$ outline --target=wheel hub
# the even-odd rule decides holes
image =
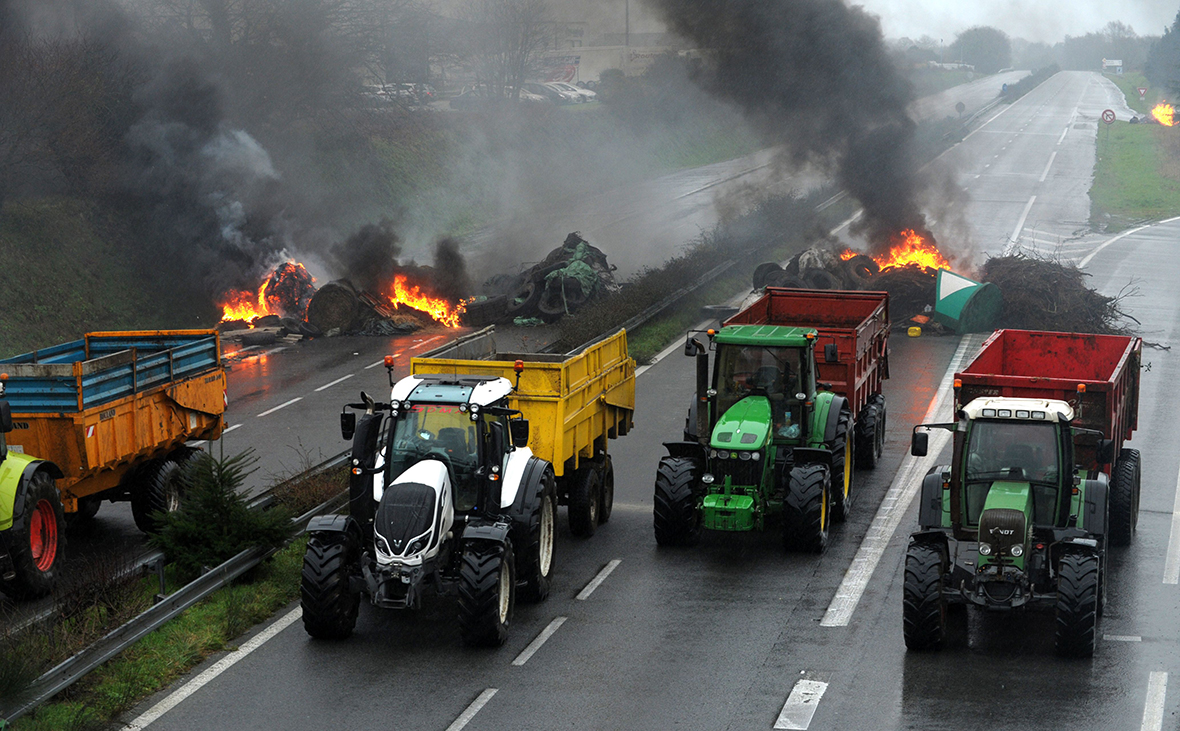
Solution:
[[[42,499],[36,504],[30,517],[30,550],[33,562],[37,569],[43,572],[48,570],[54,565],[58,543],[56,514],[50,501]]]
[[[554,515],[553,502],[547,495],[542,497],[542,506],[540,520],[540,534],[539,538],[540,560],[540,572],[542,576],[549,576],[551,567],[554,539]]]

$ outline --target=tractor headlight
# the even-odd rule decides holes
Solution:
[[[751,453],[749,452],[743,451],[738,453],[739,460],[748,461],[751,459]]]
[[[701,478],[701,482],[704,484],[710,484],[714,483],[715,479],[713,475],[708,473],[704,473]]]
[[[710,458],[715,459],[718,457],[718,451],[714,449],[715,450],[710,450],[709,455]]]
[[[729,459],[730,455],[729,451],[725,450],[718,451],[718,457],[723,460]]]
[[[981,543],[978,550],[980,555],[985,556],[990,556],[992,553],[992,548],[990,544],[985,543]]]
[[[400,409],[400,402],[395,400],[391,401],[390,405],[391,409],[396,410]]]
[[[1015,544],[1010,548],[1010,552],[1013,557],[1018,557],[1022,556],[1024,552],[1022,544]]]
[[[758,452],[755,452],[751,453],[751,459],[755,461],[759,461],[761,458],[761,454]]]
[[[417,539],[411,543],[406,552],[405,556],[412,556],[424,550],[427,544],[427,537],[424,536]]]

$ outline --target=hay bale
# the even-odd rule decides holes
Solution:
[[[352,331],[364,309],[367,313],[368,307],[363,307],[356,289],[346,280],[333,280],[321,287],[312,298],[307,309],[307,322],[322,332],[337,328],[343,331]]]

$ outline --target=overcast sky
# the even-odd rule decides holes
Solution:
[[[1138,35],[1161,35],[1164,27],[1171,25],[1180,7],[1179,0],[967,0],[851,0],[851,4],[862,4],[868,11],[881,17],[884,33],[889,38],[909,37],[915,39],[925,35],[950,42],[958,32],[975,25],[991,25],[999,28],[1011,36],[1053,44],[1068,35],[1077,36],[1100,29],[1111,20],[1119,20],[1132,26]]]

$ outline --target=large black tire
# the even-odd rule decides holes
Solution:
[[[0,590],[14,600],[28,600],[51,594],[56,583],[57,568],[61,565],[65,546],[64,513],[56,483],[49,474],[40,471],[33,474],[26,489],[22,512],[13,516],[9,547],[15,575],[11,580],[0,581]]]
[[[520,532],[521,538],[517,543],[520,547],[516,568],[517,579],[521,582],[519,597],[524,602],[539,602],[545,600],[549,595],[554,563],[554,551],[556,528],[557,499],[554,476],[546,469],[543,479],[544,486],[531,507],[527,520],[527,530]]]
[[[97,514],[101,506],[102,498],[98,495],[90,495],[78,499],[77,504],[77,510],[73,513],[65,513],[65,523],[68,528],[72,529],[77,526],[81,526],[92,520]]]
[[[851,420],[850,411],[846,407],[839,413],[835,437],[829,447],[832,451],[833,517],[836,522],[844,522],[849,514],[854,500],[853,483],[853,467],[855,463],[854,438],[849,438],[849,428]]]
[[[682,458],[665,457],[660,460],[657,470],[654,491],[654,529],[657,542],[660,546],[691,545],[699,539],[701,528],[701,519],[696,502],[696,488],[699,477],[696,463],[691,460]]]
[[[831,501],[830,472],[826,465],[808,464],[794,467],[789,474],[784,506],[783,529],[783,546],[788,550],[822,553],[827,545],[831,519],[830,511]]]
[[[1108,494],[1110,522],[1108,532],[1110,545],[1121,546],[1129,545],[1136,530],[1139,508],[1141,473],[1141,460],[1139,451],[1134,449],[1122,449],[1112,470]]]
[[[569,495],[568,517],[570,529],[574,536],[589,537],[594,534],[599,522],[599,510],[601,499],[602,477],[597,467],[587,466],[575,475]]]
[[[1058,589],[1057,593],[1055,647],[1058,654],[1067,657],[1092,657],[1095,648],[1100,578],[1099,558],[1094,555],[1067,553],[1061,559],[1058,569]]]
[[[878,432],[880,425],[880,414],[875,404],[869,403],[862,410],[855,427],[856,457],[856,468],[864,470],[875,469],[878,463],[880,454],[880,441]]]
[[[598,520],[600,525],[607,523],[609,520],[613,509],[614,489],[614,478],[613,463],[610,455],[604,456],[604,463],[602,473],[602,482]]]
[[[345,534],[326,533],[314,534],[309,538],[305,552],[301,577],[301,596],[302,618],[306,632],[316,639],[344,639],[351,635],[356,623],[360,601],[359,593],[350,590],[350,576],[359,562],[359,547]]]
[[[179,509],[183,490],[182,467],[173,459],[154,459],[140,467],[131,491],[131,504],[133,516],[136,526],[143,532],[149,534],[157,534],[162,526],[161,514],[173,512]]]
[[[769,274],[782,271],[781,266],[774,262],[766,262],[758,265],[753,272],[752,281],[754,290],[759,290],[767,285]]]
[[[515,576],[511,543],[500,544],[487,541],[475,541],[465,545],[460,559],[459,604],[459,622],[462,639],[467,646],[494,647],[503,645],[508,636],[515,600]]]
[[[537,304],[543,294],[543,285],[530,281],[526,281],[513,291],[508,294],[505,309],[510,316],[528,316],[535,312]]]
[[[907,549],[903,590],[903,632],[906,648],[913,650],[927,650],[938,649],[944,640],[946,629],[947,607],[941,592],[942,577],[945,569],[943,553],[938,547],[927,543],[911,542]]]
[[[807,270],[802,273],[802,278],[812,289],[831,290],[837,290],[842,288],[843,284],[838,277],[825,269],[812,268]]]

